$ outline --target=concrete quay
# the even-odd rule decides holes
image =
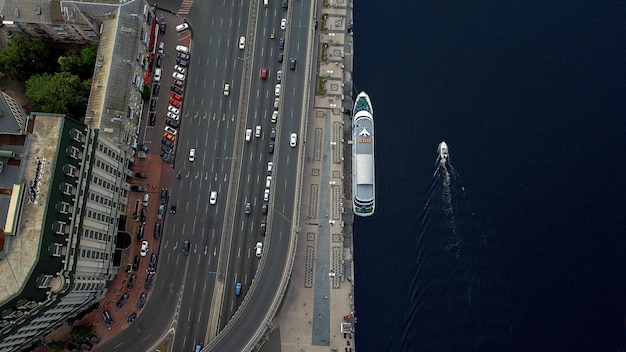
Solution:
[[[322,0],[315,14],[318,25],[314,40],[314,65],[312,69],[310,97],[313,101],[308,112],[304,149],[304,162],[298,237],[291,279],[281,307],[273,323],[275,329],[261,351],[356,351],[354,333],[343,333],[342,328],[354,332],[355,312],[354,301],[353,232],[352,226],[353,218],[351,198],[351,116],[343,112],[352,109],[352,72],[353,64],[352,27],[352,3],[348,0]]]

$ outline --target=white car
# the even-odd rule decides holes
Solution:
[[[245,140],[249,142],[251,139],[252,133],[252,129],[246,129]]]
[[[185,76],[182,74],[178,72],[173,72],[172,76],[174,79],[183,80],[183,81],[185,80]]]
[[[297,144],[297,134],[295,133],[291,133],[290,137],[290,141],[289,143],[291,147],[295,147]]]
[[[212,191],[210,194],[210,204],[216,204],[217,196],[218,195],[217,191]]]
[[[160,42],[158,46],[158,53],[162,54],[164,53],[164,49],[165,45],[164,42]]]
[[[140,254],[142,257],[147,255],[148,249],[148,241],[142,241],[141,247]]]
[[[167,118],[171,118],[170,119],[178,121],[179,119],[179,115],[172,112],[168,112],[167,114]]]
[[[181,45],[177,45],[176,47],[176,51],[179,52],[186,54],[190,53],[189,52],[189,48],[185,46]]]
[[[286,28],[286,22],[287,22],[286,18],[282,18],[284,19],[281,19],[280,26],[281,30],[285,30]]]
[[[242,49],[242,51],[245,47],[245,42],[246,40],[244,36],[241,36],[239,39],[238,45],[239,49]]]
[[[175,64],[174,69],[177,71],[182,74],[186,73],[185,72],[185,68],[181,66],[177,65],[176,66]]]
[[[181,32],[189,28],[189,25],[187,23],[183,23],[176,26],[176,28],[177,32]]]
[[[191,148],[189,152],[189,156],[188,160],[191,162],[193,162],[195,160],[196,150],[195,148]]]
[[[174,136],[177,134],[177,130],[169,126],[165,126],[164,131]]]
[[[281,84],[276,84],[275,89],[275,96],[278,97],[280,96],[281,86]]]
[[[180,114],[180,110],[177,108],[173,106],[169,105],[168,107],[168,111],[169,111],[175,114]]]
[[[273,111],[271,118],[271,122],[274,123],[278,122],[277,121],[278,115],[278,111]]]
[[[270,190],[269,189],[265,189],[264,192],[264,201],[269,201],[270,194]]]
[[[271,161],[270,160],[267,164],[267,171],[268,173],[272,173],[273,167],[273,162]]]
[[[260,126],[256,126],[255,133],[255,137],[257,138],[261,137],[261,126],[259,125]]]
[[[268,188],[272,187],[271,186],[272,178],[272,176],[267,176],[266,179],[266,183],[265,187]]]
[[[256,256],[260,258],[262,254],[262,252],[263,246],[261,242],[257,242],[255,248],[255,250]]]
[[[159,82],[161,79],[162,69],[160,68],[156,68],[155,71],[154,76],[154,80],[155,82]]]
[[[229,83],[225,83],[224,86],[224,90],[223,92],[224,96],[229,96],[230,88],[230,87]]]
[[[274,110],[278,110],[279,108],[279,100],[280,102],[279,98],[275,98],[274,105]]]

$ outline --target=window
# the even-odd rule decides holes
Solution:
[[[71,196],[75,194],[74,189],[74,188],[71,184],[67,183],[63,183],[61,186],[61,191],[63,194]]]
[[[64,222],[60,221],[57,221],[55,225],[55,230],[57,234],[69,234],[69,225]]]
[[[78,169],[73,165],[69,164],[65,164],[63,167],[63,172],[68,176],[73,177],[77,177],[78,173]]]
[[[61,243],[53,243],[53,251],[52,255],[56,257],[60,257],[62,256],[62,252],[63,246]]]
[[[69,131],[69,132],[73,139],[78,142],[83,143],[85,139],[84,136],[84,134],[79,130],[74,128]]]

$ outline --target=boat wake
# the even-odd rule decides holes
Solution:
[[[417,253],[415,272],[411,286],[412,304],[406,327],[403,333],[401,346],[403,351],[505,351],[510,350],[510,336],[507,310],[509,306],[507,296],[508,289],[490,253],[490,247],[486,237],[480,229],[472,211],[459,175],[451,165],[448,147],[443,141],[439,147],[436,168],[423,212],[415,249]]]

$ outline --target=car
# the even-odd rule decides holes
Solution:
[[[135,177],[142,178],[147,178],[149,174],[145,172],[137,172],[136,174],[135,172]]]
[[[281,83],[282,79],[282,74],[283,74],[282,70],[278,70],[280,71],[277,71],[276,75],[276,79],[278,83]]]
[[[248,143],[251,139],[252,133],[252,129],[248,128],[247,130],[246,128],[245,137],[245,141],[248,141]]]
[[[154,126],[156,123],[156,116],[155,112],[150,112],[149,115],[149,124],[150,126]]]
[[[184,74],[186,70],[185,69],[185,68],[179,65],[175,65],[174,68],[174,70],[178,71],[179,73]]]
[[[176,47],[176,51],[179,52],[187,54],[189,53],[189,48],[185,46],[181,45],[177,45]]]
[[[195,148],[191,148],[189,152],[188,160],[191,162],[193,162],[195,160],[196,150]]]
[[[171,213],[175,214],[177,210],[177,206],[175,205],[171,205],[170,210]]]
[[[260,234],[261,236],[265,236],[267,227],[267,222],[266,220],[262,220],[260,224]]]
[[[261,137],[261,127],[259,124],[257,127],[256,125],[255,132],[255,137],[257,138]]]
[[[162,69],[160,68],[156,68],[154,73],[154,77],[153,78],[154,82],[160,82],[162,75]]]
[[[282,0],[282,6],[283,10],[287,10],[288,8],[288,0]]]
[[[154,96],[158,96],[160,89],[160,85],[161,84],[157,83],[155,84],[154,85],[152,91],[152,95]]]
[[[148,152],[148,147],[144,144],[139,144],[138,146],[139,150],[141,150],[147,152]]]
[[[264,191],[264,195],[263,197],[264,201],[268,202],[270,197],[270,191],[269,189],[265,189]]]
[[[82,342],[79,346],[81,350],[91,351],[93,347],[94,346],[90,343],[88,342]]]
[[[261,79],[264,80],[267,78],[268,74],[268,69],[266,68],[262,68],[261,71]]]
[[[286,18],[282,18],[280,24],[280,26],[281,30],[285,30],[286,29],[286,25],[287,21]]]
[[[264,215],[266,215],[268,211],[268,205],[267,203],[263,203],[261,207],[261,213]]]
[[[169,111],[166,115],[167,118],[178,121],[180,117],[178,116],[180,115],[170,112]]]
[[[176,100],[172,98],[169,99],[169,104],[179,109],[180,109],[182,105],[181,102]]]
[[[279,63],[282,63],[284,59],[284,55],[281,51],[281,53],[278,53],[277,59]]]
[[[285,42],[285,38],[281,37],[280,39],[279,37],[278,47],[279,45],[279,50],[284,50]]]
[[[160,42],[158,45],[158,53],[163,55],[165,46],[164,42]]]
[[[166,188],[162,188],[160,194],[160,201],[162,202],[166,202],[168,197],[168,189]]]
[[[184,92],[182,88],[172,85],[171,87],[171,91],[177,94],[182,95]]]
[[[164,138],[169,140],[173,142],[175,141],[176,137],[166,132],[164,132],[163,135]]]
[[[161,55],[158,55],[155,61],[155,64],[157,68],[160,68],[162,65],[162,60],[163,60]]]
[[[236,296],[239,296],[241,294],[242,284],[239,282],[236,283],[236,288],[235,292]]]
[[[256,256],[260,258],[262,254],[262,252],[263,246],[261,242],[257,242],[255,248],[255,252]]]
[[[176,114],[180,114],[180,110],[177,108],[173,106],[168,106],[168,111],[173,113]]]
[[[167,121],[166,119],[166,125],[171,127],[173,128],[177,128],[181,125],[179,123],[174,120],[172,120],[168,119]]]
[[[289,144],[291,147],[295,147],[297,143],[297,134],[294,132],[292,132],[290,136],[290,139]]]
[[[290,58],[290,70],[295,70],[296,68],[296,59],[294,58]]]
[[[273,155],[275,146],[274,142],[270,142],[268,145],[268,153]]]
[[[189,25],[187,23],[183,23],[176,26],[176,28],[177,32],[181,32],[189,28]]]
[[[129,297],[129,295],[128,293],[124,293],[120,299],[118,301],[116,305],[116,306],[120,308],[125,304]]]
[[[154,99],[152,99],[150,103],[150,111],[155,111],[156,109],[156,105],[157,101]]]
[[[216,204],[218,194],[217,191],[212,191],[210,194],[210,204],[214,205],[215,204]]]
[[[108,310],[104,310],[102,314],[105,321],[106,325],[110,327],[110,326],[114,324],[114,322],[111,316],[109,311]]]
[[[159,222],[155,223],[155,226],[153,234],[154,238],[158,240],[160,238],[161,232],[161,224],[162,223]]]
[[[147,255],[148,249],[148,242],[146,241],[142,241],[140,252],[140,255],[143,257]]]
[[[183,252],[185,256],[189,255],[190,249],[190,242],[189,240],[185,240],[183,244]]]
[[[144,186],[138,185],[135,185],[131,186],[131,191],[144,192],[146,192],[147,188]]]
[[[169,126],[165,126],[164,129],[164,131],[172,135],[176,135],[177,134],[177,130],[172,128]]]
[[[180,80],[174,80],[173,85],[181,88],[184,88],[184,81]]]
[[[132,274],[127,284],[127,289],[129,290],[133,288],[136,281],[137,276],[136,274]]]
[[[173,149],[169,147],[163,145],[161,148],[162,152],[167,154],[171,154],[173,151]]]
[[[223,92],[224,96],[229,96],[230,92],[230,84],[228,83],[224,83],[224,88]]]
[[[142,309],[144,307],[146,299],[147,299],[147,294],[144,292],[142,292],[138,300],[137,304],[137,308]]]
[[[101,340],[100,336],[93,334],[89,336],[89,342],[94,343],[99,343]]]
[[[180,59],[187,60],[189,60],[190,56],[188,53],[181,52],[177,52],[176,57]]]
[[[188,67],[188,62],[186,60],[180,59],[176,59],[176,64],[182,67]]]
[[[247,202],[245,205],[245,214],[248,215],[251,213],[251,206],[250,202]]]
[[[136,255],[134,259],[133,265],[133,269],[134,271],[138,271],[140,263],[140,256]]]
[[[273,162],[271,161],[270,160],[267,164],[267,171],[270,175],[272,173],[273,169]]]
[[[144,226],[139,226],[138,228],[137,237],[137,241],[140,242],[143,240],[144,234]]]
[[[145,208],[144,207],[141,211],[140,220],[144,225],[146,222],[147,213],[147,209]]]
[[[271,118],[271,122],[274,123],[278,122],[277,121],[278,115],[278,111],[273,111]]]
[[[148,268],[151,269],[155,269],[155,265],[156,267],[158,257],[157,254],[153,253],[152,252],[150,259]]]
[[[172,147],[173,146],[173,142],[165,138],[163,138],[161,142],[163,143],[161,144],[168,146],[168,147]]]
[[[195,352],[200,352],[202,350],[202,346],[201,344],[197,344],[195,347]]]
[[[143,151],[141,151],[141,150],[137,152],[137,156],[141,159],[146,159],[147,157],[147,153]]]
[[[166,28],[167,26],[165,21],[164,21],[160,23],[159,28],[160,33],[163,34],[166,32]]]
[[[270,188],[271,187],[272,177],[273,176],[267,176],[266,178],[266,182],[265,186],[266,188]]]
[[[277,139],[276,138],[277,130],[276,128],[272,128],[270,134],[270,138],[273,140]]]
[[[275,89],[275,96],[278,97],[280,96],[281,86],[281,84],[276,84]]]
[[[78,347],[71,343],[70,342],[67,346],[67,350],[71,352],[81,352],[82,350]]]
[[[178,101],[181,101],[182,100],[182,96],[174,92],[172,92],[171,95],[172,99],[174,99]]]
[[[178,72],[173,72],[172,75],[173,78],[177,80],[181,80],[183,81],[185,80],[185,76],[182,74]]]
[[[274,110],[278,110],[279,108],[279,102],[280,102],[279,98],[275,98],[274,103]]]
[[[134,322],[137,317],[137,315],[134,311],[127,319],[128,322],[130,323]]]
[[[161,220],[163,217],[165,210],[165,205],[161,204],[158,208],[158,210],[156,218],[159,220]]]
[[[242,35],[239,39],[238,44],[239,49],[243,49],[242,50],[245,48],[245,44],[246,38],[243,36]]]
[[[145,289],[149,289],[150,288],[154,277],[154,273],[149,273],[147,276],[144,286]]]

